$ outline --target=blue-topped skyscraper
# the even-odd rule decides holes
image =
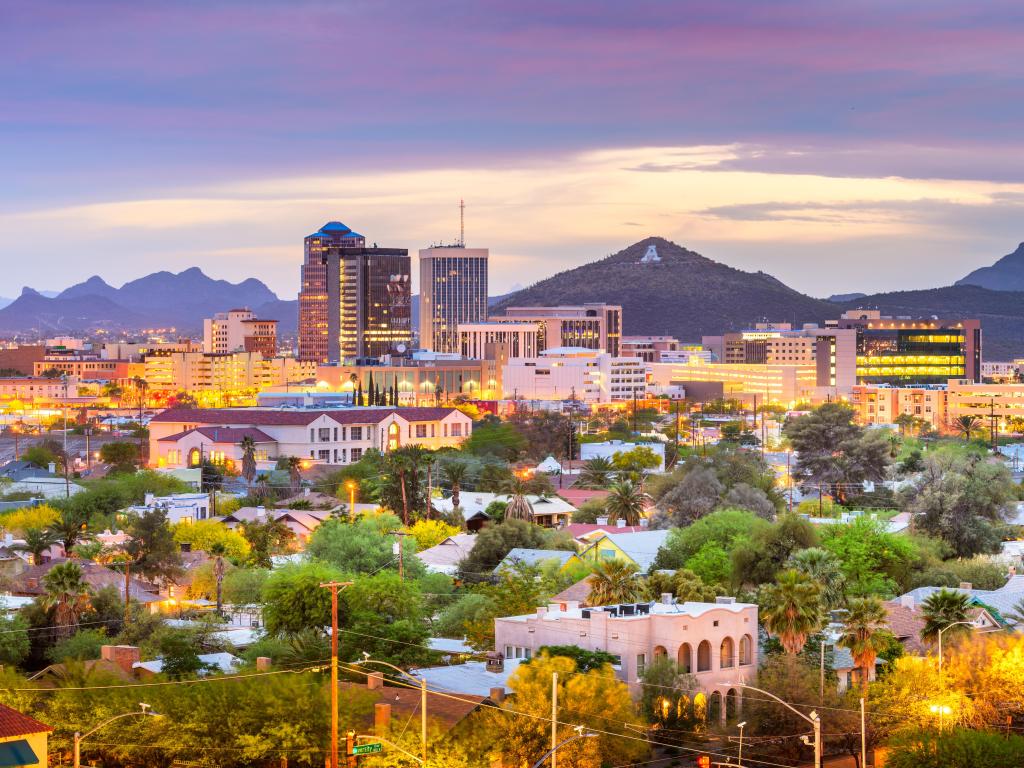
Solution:
[[[404,355],[411,347],[411,263],[407,249],[368,247],[363,236],[341,223],[334,220],[304,239],[304,260],[301,270],[299,301],[298,353],[300,359],[326,363],[356,362],[388,355]]]

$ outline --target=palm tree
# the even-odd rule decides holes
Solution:
[[[761,619],[767,630],[778,637],[788,655],[796,655],[803,647],[809,635],[817,631],[822,625],[823,614],[821,596],[821,587],[808,576],[794,569],[787,569],[778,575],[775,584],[765,587],[762,597]]]
[[[925,620],[925,624],[921,632],[922,639],[929,642],[937,641],[938,633],[955,624],[960,625],[949,629],[950,633],[961,635],[968,631],[968,627],[959,623],[968,621],[968,612],[970,608],[970,597],[965,593],[952,590],[940,589],[929,596],[922,604],[922,615]],[[950,634],[945,634],[948,639]]]
[[[956,432],[964,437],[965,442],[969,442],[972,438],[974,432],[980,429],[981,420],[978,416],[970,415],[963,415],[958,417],[954,420],[952,425]]]
[[[444,480],[450,485],[452,493],[452,503],[454,508],[459,508],[460,504],[460,497],[461,485],[468,475],[468,464],[460,461],[447,461],[441,465],[441,473]]]
[[[843,602],[845,594],[845,579],[840,562],[836,556],[829,551],[819,547],[810,547],[793,553],[786,562],[786,566],[797,570],[807,575],[822,587],[822,599],[826,609],[835,608]]]
[[[242,463],[241,474],[246,479],[249,491],[251,494],[252,486],[257,471],[255,453],[256,446],[252,437],[247,435],[240,441],[240,446],[242,450]]]
[[[866,688],[870,676],[870,672],[874,667],[877,656],[887,645],[886,631],[888,616],[880,599],[874,596],[860,598],[850,598],[847,603],[848,610],[842,635],[838,641],[839,645],[849,650],[860,672],[861,685]]]
[[[299,457],[293,456],[287,457],[287,470],[288,470],[292,493],[297,494],[301,487],[301,471],[302,461]]]
[[[264,500],[270,496],[271,488],[268,476],[264,474],[256,478],[253,495],[258,498]]]
[[[610,524],[622,518],[628,526],[638,526],[644,510],[647,496],[639,486],[628,480],[612,484],[609,495],[605,501],[605,508]]]
[[[590,595],[587,599],[588,604],[595,606],[632,602],[642,598],[644,590],[644,583],[636,577],[639,569],[636,565],[617,559],[595,562],[593,571],[588,580],[591,590]]]
[[[47,529],[33,528],[29,528],[24,531],[24,543],[14,544],[12,548],[21,551],[28,552],[32,557],[33,564],[38,564],[41,560],[42,555],[58,540],[53,532]]]
[[[60,517],[49,526],[48,530],[63,547],[66,554],[70,555],[72,549],[78,542],[92,538],[92,534],[87,532],[87,517],[85,513],[70,509],[65,509],[60,511]]]
[[[516,474],[506,485],[506,492],[509,496],[503,519],[516,519],[531,522],[534,514],[532,506],[526,496],[526,483]]]
[[[610,459],[600,456],[588,460],[583,463],[579,481],[579,485],[597,488],[606,488],[614,471],[614,467],[613,463]]]
[[[68,638],[74,631],[80,616],[89,608],[90,588],[84,580],[81,568],[75,562],[64,562],[53,567],[43,578],[43,585],[46,591],[42,598],[43,607],[48,610],[53,609],[58,638]]]

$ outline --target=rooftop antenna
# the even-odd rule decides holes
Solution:
[[[460,247],[465,247],[464,230],[464,215],[465,207],[464,200],[460,199],[460,238],[459,243]]]

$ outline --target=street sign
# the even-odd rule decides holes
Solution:
[[[354,745],[352,753],[354,755],[381,753],[382,751],[382,743],[378,742],[376,743],[370,743],[358,745]]]

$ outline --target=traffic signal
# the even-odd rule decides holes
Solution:
[[[697,758],[697,768],[711,768],[711,759],[709,755],[699,755]]]

